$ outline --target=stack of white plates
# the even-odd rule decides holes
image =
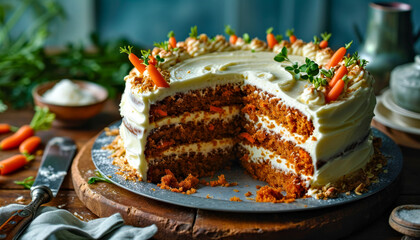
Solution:
[[[374,119],[378,122],[388,127],[411,134],[420,135],[420,113],[410,111],[399,106],[395,102],[392,96],[390,89],[387,89],[382,95],[377,97],[377,104],[374,111],[375,115]]]

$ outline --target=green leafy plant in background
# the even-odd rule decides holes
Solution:
[[[129,44],[125,40],[119,40],[102,43],[96,35],[92,34],[91,40],[93,45],[93,51],[86,51],[86,46],[70,44],[63,50],[56,53],[46,53],[44,48],[47,40],[49,24],[61,17],[65,19],[65,13],[57,0],[21,0],[12,2],[0,0],[0,113],[8,107],[4,104],[8,104],[15,108],[25,107],[32,103],[31,91],[34,86],[43,82],[65,78],[80,79],[96,82],[106,87],[111,98],[123,90],[124,83],[123,78],[129,70],[130,66],[125,57],[118,53],[119,46]],[[35,20],[29,26],[25,26],[25,31],[16,36],[17,23],[28,14],[32,14]]]

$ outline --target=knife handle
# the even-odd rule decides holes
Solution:
[[[22,209],[14,212],[10,218],[0,226],[0,240],[8,240],[17,239],[19,236],[32,220],[35,216],[37,210],[41,204],[49,202],[52,198],[52,192],[48,187],[44,186],[39,186],[32,188],[31,193],[32,200],[30,204]]]

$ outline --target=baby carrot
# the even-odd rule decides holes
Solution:
[[[128,57],[130,61],[139,72],[142,73],[145,71],[146,67],[143,63],[143,61],[139,59],[136,55],[131,52],[133,47],[132,46],[129,46],[125,47],[120,47],[120,53],[126,53],[129,55]]]
[[[231,44],[235,44],[238,38],[236,34],[235,35],[235,31],[229,26],[231,25],[226,25],[225,28],[225,33],[230,36],[229,41]]]
[[[326,33],[322,33],[321,36],[324,39],[320,42],[319,47],[323,49],[324,48],[328,47],[328,41],[331,36],[331,33],[330,33],[324,32]]]
[[[348,72],[347,67],[345,65],[341,65],[340,67],[335,73],[333,77],[329,83],[329,86],[332,87],[335,85],[338,80],[343,78]]]
[[[20,127],[18,131],[12,135],[4,139],[0,142],[0,149],[3,150],[11,149],[17,147],[26,139],[34,135],[34,131],[29,125],[25,125],[21,127]]]
[[[345,47],[342,47],[337,50],[331,58],[329,62],[327,63],[325,67],[326,69],[330,69],[332,67],[336,66],[342,59],[345,55],[347,50],[351,45],[353,41],[351,41],[351,42],[345,45]]]
[[[273,27],[270,27],[270,28],[266,30],[266,35],[267,33],[266,37],[267,43],[270,49],[271,47],[271,49],[278,43],[276,39],[276,38],[272,32],[273,31]]]
[[[173,31],[170,31],[168,34],[168,38],[169,38],[168,42],[169,44],[172,48],[176,48],[177,41],[176,40],[175,35]]]
[[[0,134],[12,132],[16,132],[18,129],[17,127],[13,126],[10,125],[10,124],[2,123],[4,124],[0,124]]]
[[[289,37],[289,41],[292,43],[294,43],[297,39],[297,38],[294,34],[294,29],[289,29],[286,31],[286,35]]]
[[[4,175],[12,172],[17,170],[21,168],[34,158],[35,157],[31,155],[27,156],[20,154],[8,158],[1,161],[0,162],[0,175]]]
[[[49,112],[48,108],[43,108],[36,106],[35,108],[36,112],[35,112],[34,116],[29,125],[25,125],[19,128],[19,130],[12,135],[4,139],[0,143],[0,150],[4,150],[14,148],[18,146],[26,139],[34,135],[34,131],[45,130],[50,128],[52,123],[55,118],[55,114]]]
[[[152,80],[155,84],[158,87],[162,87],[166,88],[170,87],[169,85],[158,70],[157,70],[155,66],[151,64],[150,64],[148,65],[147,65],[146,69],[148,72]]]
[[[247,140],[252,143],[256,142],[255,141],[255,140],[250,134],[246,132],[241,132],[239,136],[246,139]]]
[[[19,151],[23,154],[32,154],[37,147],[38,147],[41,142],[41,138],[37,136],[34,136],[30,137],[21,143],[19,147]]]
[[[345,83],[342,79],[339,79],[332,89],[329,91],[326,97],[327,102],[330,102],[335,100],[339,97],[343,90],[344,89]]]

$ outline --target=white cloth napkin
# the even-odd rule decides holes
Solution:
[[[154,224],[144,228],[142,228],[124,225],[124,221],[119,213],[117,213],[109,217],[96,219],[86,222],[80,220],[67,210],[59,209],[52,207],[40,207],[37,213],[37,217],[33,220],[20,237],[19,239],[26,240],[64,240],[95,239],[118,240],[128,239],[141,240],[150,238],[157,232],[157,228]],[[0,208],[0,225],[4,223],[11,215],[12,212],[22,209],[25,205],[14,204],[13,204]]]

